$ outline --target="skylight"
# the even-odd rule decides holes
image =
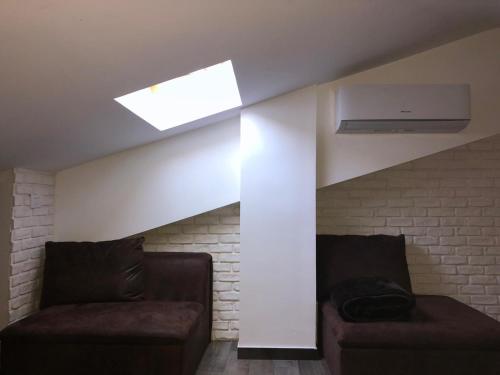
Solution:
[[[240,106],[242,104],[231,60],[220,63],[168,81],[115,98],[115,100],[159,130],[164,130]]]

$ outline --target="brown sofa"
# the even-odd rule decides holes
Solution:
[[[379,276],[391,279],[411,292],[411,286],[405,254],[405,236],[353,236],[319,235],[317,239],[317,286],[319,309],[319,328],[320,348],[333,375],[440,375],[444,374],[463,375],[500,375],[500,323],[460,302],[448,297],[426,295],[416,296],[416,308],[410,321],[390,322],[352,323],[343,320],[328,299],[330,289],[334,284],[350,278]]]
[[[212,306],[212,260],[210,255],[202,253],[145,253],[142,260],[144,285],[143,298],[137,301],[50,305],[31,316],[9,326],[0,333],[1,347],[1,366],[3,375],[113,374],[170,375],[190,375],[195,373],[198,364],[211,338]]]

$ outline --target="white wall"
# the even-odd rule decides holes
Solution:
[[[372,69],[323,85],[319,87],[318,116],[318,187],[322,187],[379,170],[492,135],[500,132],[498,121],[500,117],[500,57],[499,53],[500,37],[500,28],[497,28],[388,64]],[[472,113],[472,121],[464,131],[456,134],[384,134],[354,135],[334,133],[335,113],[333,105],[334,90],[340,85],[379,83],[404,83],[427,84],[450,83],[471,83]]]
[[[230,120],[185,133],[165,140],[116,154],[66,170],[59,172],[56,177],[56,239],[61,240],[102,240],[118,238],[145,231],[172,222],[239,201],[239,117]]]
[[[0,171],[0,330],[9,322],[9,297],[10,253],[11,241],[10,243],[12,220],[13,194],[14,175],[12,170]]]
[[[244,110],[241,116],[241,147],[242,151],[241,198],[241,231],[240,334],[239,347],[312,348],[316,347],[315,252],[316,146],[316,87],[308,88],[258,104]]]

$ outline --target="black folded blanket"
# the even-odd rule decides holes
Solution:
[[[408,320],[411,312],[415,305],[415,297],[410,293],[396,283],[381,277],[366,277],[362,278],[350,279],[337,284],[331,289],[330,296],[332,304],[334,305],[343,319],[347,321],[356,322],[387,321],[397,321]]]

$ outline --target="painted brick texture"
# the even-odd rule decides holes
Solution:
[[[416,293],[448,295],[466,303],[500,321],[500,135],[489,138],[345,182],[318,190],[317,201],[317,231],[322,234],[405,234],[407,242],[407,255],[413,288]]]
[[[10,322],[18,320],[30,314],[38,309],[43,263],[45,242],[53,240],[54,226],[54,178],[53,174],[23,169],[14,169],[14,180],[13,199],[14,203],[12,215],[11,240],[11,258],[9,316]]]
[[[206,252],[212,255],[214,264],[213,305],[214,310],[212,335],[214,340],[226,340],[238,338],[239,322],[238,318],[239,308],[239,224],[239,204],[233,204],[187,219],[142,233],[146,238],[144,246],[145,251],[153,251]]]

